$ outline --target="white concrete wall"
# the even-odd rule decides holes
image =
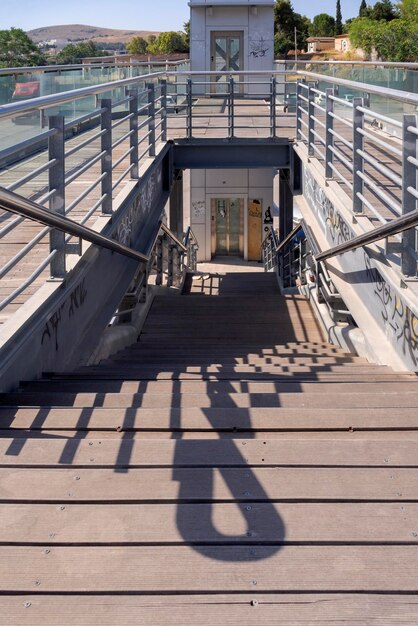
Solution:
[[[243,71],[269,71],[273,69],[274,59],[274,30],[273,7],[264,5],[258,6],[245,2],[237,2],[235,6],[217,6],[214,1],[205,6],[191,4],[191,47],[190,54],[192,71],[211,71],[211,32],[234,31],[244,32],[244,44]],[[268,86],[255,85],[247,89],[249,93],[263,93],[268,91]],[[194,93],[199,94],[204,89],[196,89]],[[260,82],[266,79],[253,77]]]
[[[268,169],[192,170],[190,177],[190,216],[192,229],[199,242],[198,261],[211,261],[211,198],[244,198],[244,258],[247,258],[248,237],[247,228],[248,202],[256,199],[261,201],[264,215],[269,206],[273,210],[273,177],[276,172],[272,169]]]
[[[326,262],[332,279],[364,337],[364,348],[362,354],[372,362],[388,365],[398,370],[418,371],[418,289],[414,282],[401,281],[397,264],[384,251],[380,242],[336,257]],[[321,250],[325,250],[374,229],[367,217],[359,217],[353,222],[349,200],[337,182],[324,180],[322,167],[317,167],[314,159],[308,160],[305,148],[297,146],[296,151],[302,160],[303,172],[303,200],[300,205],[304,217],[315,237]]]

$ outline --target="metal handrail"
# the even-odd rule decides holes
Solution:
[[[190,226],[187,229],[186,233],[183,240],[183,246],[187,247],[188,246],[191,239],[193,239],[195,245],[198,247],[197,239],[192,230]]]
[[[275,253],[278,254],[282,251],[291,240],[303,227],[302,223],[298,223],[292,230],[279,244],[275,249]]]
[[[353,90],[381,96],[390,97],[404,103],[415,105],[418,105],[418,95],[412,92],[410,93],[401,90],[372,85],[368,83],[364,83],[350,80],[302,70],[296,70],[295,74],[306,77],[310,79],[350,88]]]
[[[51,65],[39,66],[17,67],[0,68],[0,76],[5,75],[14,75],[28,73],[46,73],[67,71],[71,71],[79,69],[87,69],[91,68],[95,69],[106,68],[149,67],[155,66],[160,67],[164,65],[177,66],[186,62],[190,59],[175,61],[160,60],[142,61],[116,60],[115,57],[100,57],[103,61],[99,60],[96,62],[82,63],[67,65]],[[104,60],[109,58],[109,62]]]
[[[101,247],[105,248],[136,260],[139,262],[147,262],[151,259],[151,254],[143,254],[108,237],[65,217],[49,211],[40,205],[19,195],[0,187],[0,207],[6,210],[50,227],[52,227],[76,237],[83,239]],[[166,225],[160,222],[150,249],[152,250],[157,240],[161,228],[183,252],[187,252],[187,249],[172,232]]]
[[[297,65],[322,65],[326,66],[339,65],[356,65],[376,67],[402,68],[407,69],[418,69],[418,63],[414,62],[398,62],[376,61],[350,61],[328,60],[280,60],[276,59],[274,64]]]
[[[0,187],[0,207],[8,211],[25,217],[36,222],[52,227],[76,237],[89,241],[89,242],[131,258],[139,262],[148,262],[149,257],[107,237],[75,222],[65,217],[49,211],[40,205],[5,189]]]
[[[139,82],[156,79],[167,75],[167,71],[161,71],[115,81],[111,81],[97,85],[90,86],[49,95],[30,99],[19,102],[7,104],[0,106],[0,119],[10,117],[16,114],[34,110],[35,109],[46,109],[55,105],[68,103],[91,95],[95,95],[112,91],[121,87],[129,86]],[[171,73],[176,76],[176,72]]]
[[[187,252],[187,250],[186,246],[182,243],[180,241],[170,230],[165,224],[161,223],[161,230],[163,230],[165,234],[167,234],[173,241],[183,252]]]
[[[393,220],[389,223],[376,228],[372,231],[358,236],[344,243],[338,245],[324,252],[319,253],[315,258],[317,262],[321,262],[333,257],[356,249],[359,247],[374,243],[387,237],[392,236],[418,226],[418,209]]]

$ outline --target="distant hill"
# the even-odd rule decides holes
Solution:
[[[27,32],[30,38],[36,43],[53,39],[60,40],[67,40],[72,42],[76,42],[90,40],[105,47],[106,43],[128,42],[133,36],[140,36],[146,38],[150,35],[158,35],[159,33],[155,31],[148,31],[126,30],[104,28],[86,25],[75,24],[69,25],[60,25],[44,27],[31,30]]]

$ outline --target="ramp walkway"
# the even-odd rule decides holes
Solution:
[[[246,624],[412,624],[418,622],[417,585],[418,551],[417,432],[418,389],[416,376],[373,365],[324,341],[307,301],[299,295],[279,295],[274,275],[263,273],[259,265],[234,265],[223,261],[202,267],[184,295],[157,296],[138,343],[95,366],[22,384],[19,392],[0,395],[0,520],[0,608],[4,624],[42,626],[49,624],[163,625]]]

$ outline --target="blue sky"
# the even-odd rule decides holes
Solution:
[[[114,28],[141,30],[178,30],[189,17],[189,8],[186,0],[47,0],[2,0],[2,7],[0,13],[0,28],[9,28],[13,26],[27,30],[44,26],[75,23]],[[335,15],[336,0],[323,0],[316,2],[309,0],[292,0],[294,10],[311,18],[316,14],[324,12]],[[343,19],[357,15],[361,0],[341,0]],[[370,0],[370,5],[375,3]]]

